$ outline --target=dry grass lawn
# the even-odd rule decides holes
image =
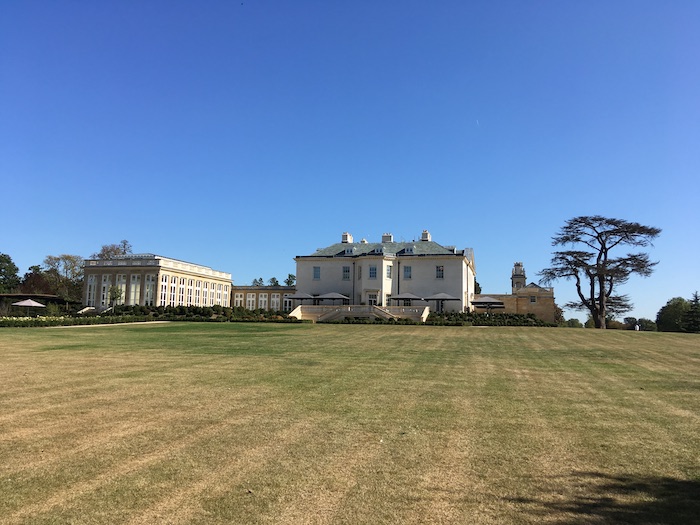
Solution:
[[[431,523],[499,524],[700,523],[700,338],[696,335],[557,329],[171,323],[97,327],[0,330],[0,524],[340,524]]]

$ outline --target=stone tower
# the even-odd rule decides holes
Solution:
[[[526,276],[524,268],[522,262],[515,262],[513,267],[511,280],[512,284],[512,293],[515,294],[517,290],[518,290],[526,286]]]

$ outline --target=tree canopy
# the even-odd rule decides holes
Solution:
[[[0,293],[10,293],[18,287],[20,283],[20,279],[18,274],[19,269],[8,254],[0,253]]]
[[[633,307],[627,296],[615,294],[616,287],[625,283],[634,274],[646,277],[650,275],[658,262],[652,262],[647,253],[628,253],[621,256],[614,256],[612,252],[624,246],[633,247],[644,247],[652,245],[652,241],[661,233],[661,229],[623,220],[596,215],[576,217],[568,220],[552,239],[552,245],[568,247],[571,249],[553,252],[551,266],[540,272],[542,283],[549,284],[558,279],[574,280],[579,300],[567,303],[564,307],[589,311],[596,328],[606,328],[606,317],[612,314],[620,314],[628,311]]]
[[[657,314],[656,321],[657,327],[659,331],[670,332],[679,332],[683,331],[683,317],[685,313],[690,307],[689,301],[681,297],[676,297],[671,299],[661,308]]]
[[[696,290],[688,304],[688,309],[682,314],[681,324],[684,331],[695,333],[700,333],[700,296]]]
[[[92,259],[111,259],[117,256],[131,254],[132,253],[132,245],[127,240],[123,240],[116,244],[110,244],[102,246],[99,252],[93,253],[91,256]]]
[[[58,274],[63,277],[70,280],[75,281],[81,280],[83,276],[83,258],[77,255],[61,254],[63,255],[56,256],[48,255],[44,260],[44,267],[46,271],[53,270]]]
[[[82,296],[83,274],[83,257],[76,255],[63,254],[58,256],[54,256],[50,255],[45,258],[43,267],[45,278],[48,282],[53,293],[69,300],[76,301],[80,301]]]

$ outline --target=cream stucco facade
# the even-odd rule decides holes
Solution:
[[[273,285],[267,286],[233,286],[231,293],[231,307],[241,307],[251,310],[262,309],[260,310],[282,311],[287,312],[292,310],[293,302],[288,297],[294,294],[296,288],[292,286]]]
[[[214,270],[208,267],[151,254],[129,254],[109,259],[87,259],[84,264],[84,278],[83,301],[86,306],[97,307],[105,307],[111,305],[110,290],[118,290],[116,304],[164,306],[230,306],[231,274]]]
[[[409,294],[424,298],[439,294],[447,294],[451,299],[443,301],[413,301],[413,305],[428,305],[450,311],[469,311],[474,294],[475,267],[472,249],[459,250],[441,245],[433,241],[429,232],[424,230],[420,240],[405,242],[395,242],[392,234],[384,234],[380,243],[370,243],[364,240],[355,243],[351,234],[344,232],[341,242],[319,250],[310,255],[296,256],[297,272],[296,292],[317,296],[334,292],[347,296],[349,304],[383,306],[404,305],[403,301],[392,300],[393,297]]]

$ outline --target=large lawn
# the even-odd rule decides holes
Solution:
[[[202,324],[164,324],[38,329],[0,329],[0,523],[136,523],[328,524],[435,523],[498,524],[519,523],[645,523],[676,524],[700,523],[700,335],[559,329],[346,325]]]

